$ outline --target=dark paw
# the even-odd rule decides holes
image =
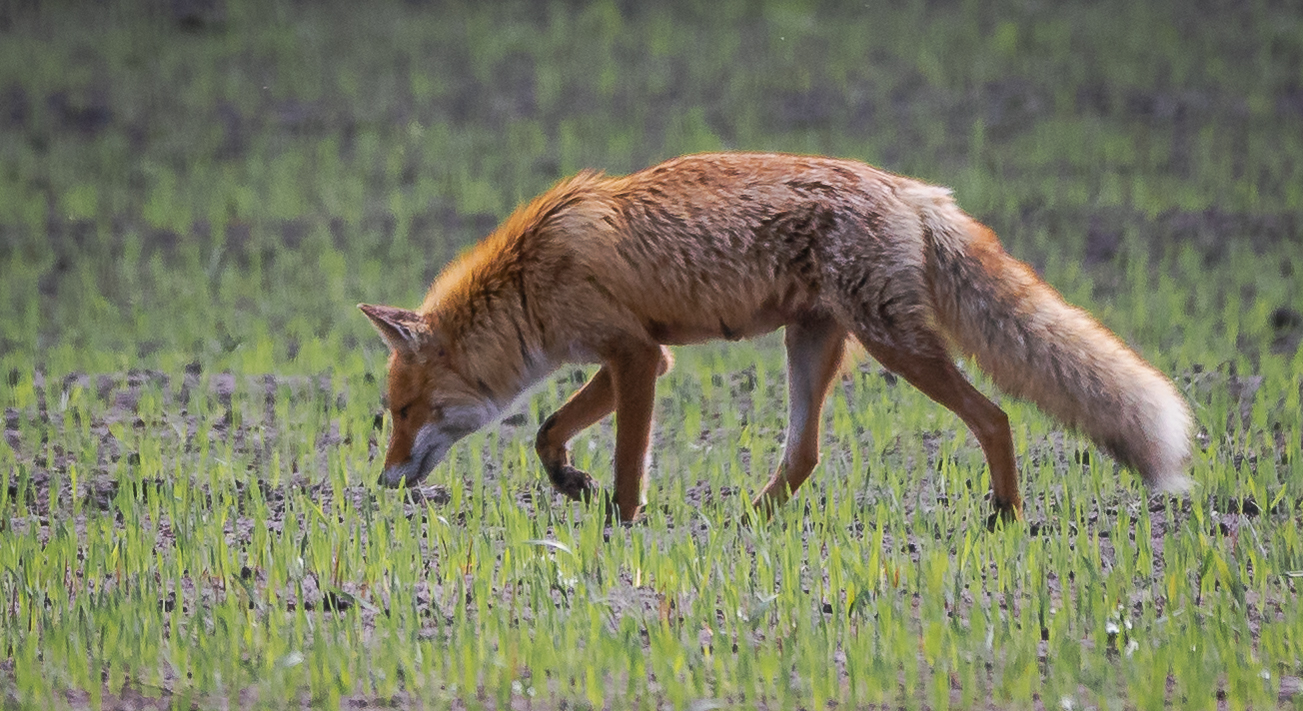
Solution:
[[[594,495],[599,492],[600,488],[594,479],[585,472],[568,465],[564,465],[558,468],[548,470],[549,477],[555,489],[573,500],[587,502],[591,501]]]
[[[1003,505],[997,504],[996,509],[988,518],[986,524],[988,531],[994,531],[1003,525],[1011,524],[1017,521],[1021,520],[1021,507],[1014,505]]]
[[[739,520],[740,527],[747,528],[762,526],[772,520],[775,510],[773,506],[757,502],[752,510],[743,512]]]
[[[644,521],[642,514],[643,507],[641,505],[633,507],[629,512],[622,511],[620,507],[610,495],[602,496],[606,513],[606,523],[607,527],[616,525],[628,528]]]
[[[790,497],[784,489],[782,495],[777,496],[767,492],[762,492],[753,500],[751,509],[744,512],[740,520],[741,527],[749,527],[762,525],[772,520],[778,510]]]

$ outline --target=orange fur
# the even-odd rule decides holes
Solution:
[[[791,417],[783,460],[755,503],[766,512],[786,500],[817,465],[821,406],[849,339],[965,420],[988,456],[996,508],[1016,516],[1020,505],[1010,428],[1003,411],[969,384],[951,360],[950,344],[973,356],[1006,392],[1031,399],[1064,422],[1080,428],[1149,482],[1169,489],[1183,486],[1190,413],[1170,382],[1082,310],[1068,305],[1026,266],[1006,254],[992,232],[959,210],[945,190],[848,160],[777,154],[722,153],[685,156],[627,176],[610,178],[589,171],[562,182],[522,208],[438,277],[419,311],[363,306],[392,349],[388,402],[397,415],[381,481],[394,486],[422,479],[458,438],[496,417],[523,390],[565,362],[599,362],[597,375],[541,426],[535,447],[555,487],[572,497],[586,499],[599,489],[589,476],[571,466],[565,445],[574,434],[614,411],[617,419],[613,511],[628,522],[641,511],[655,379],[671,367],[667,345],[745,338],[786,326]]]

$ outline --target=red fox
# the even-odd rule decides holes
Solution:
[[[767,514],[797,491],[819,461],[820,410],[852,337],[877,361],[959,416],[978,438],[989,466],[995,511],[1016,519],[1022,510],[1007,414],[969,383],[952,360],[951,344],[974,359],[1004,393],[1027,399],[1073,428],[1077,428],[1160,491],[1187,489],[1191,414],[1172,383],[1083,310],[1069,305],[1028,266],[1005,253],[993,232],[957,208],[947,190],[849,160],[784,154],[717,153],[684,156],[620,178],[587,171],[561,182],[511,215],[495,232],[442,271],[418,311],[359,304],[390,348],[388,396],[394,426],[380,482],[392,487],[418,482],[440,462],[454,442],[494,420],[520,393],[564,363],[600,363],[594,376],[539,427],[536,451],[555,489],[584,501],[601,491],[590,475],[571,466],[567,443],[575,434],[615,411],[614,492],[607,501],[623,523],[634,520],[642,510],[656,379],[671,368],[670,345],[745,338],[785,327],[790,415],[781,463],[753,504]]]

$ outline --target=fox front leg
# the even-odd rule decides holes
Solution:
[[[650,346],[646,348],[626,348],[617,353],[577,392],[559,409],[544,421],[536,436],[536,451],[554,487],[572,500],[591,501],[601,489],[589,474],[571,465],[567,443],[575,435],[618,409],[614,497],[607,497],[608,515],[617,515],[624,522],[631,522],[641,509],[642,485],[651,418],[655,378],[669,371],[673,363],[671,353],[664,347]]]
[[[591,476],[571,465],[567,443],[574,435],[605,417],[614,410],[615,400],[610,371],[607,367],[603,367],[559,409],[543,422],[536,437],[536,451],[554,487],[572,500],[590,501],[599,488]]]
[[[671,368],[672,360],[665,347],[652,344],[623,344],[621,348],[607,359],[611,372],[616,414],[615,480],[611,512],[624,524],[632,523],[640,514],[644,503],[643,495],[654,404],[656,379]]]

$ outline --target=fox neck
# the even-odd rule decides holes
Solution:
[[[437,319],[447,340],[453,367],[501,412],[507,410],[522,393],[554,371],[565,358],[554,356],[547,347],[543,335],[531,319],[525,317],[522,301],[513,294],[476,294],[463,291],[459,298],[445,300],[437,306]]]
[[[559,258],[539,220],[553,211],[554,200],[539,199],[518,211],[491,235],[445,268],[430,289],[420,310],[437,322],[464,377],[504,410],[523,392],[565,362],[576,360],[571,341],[577,336],[561,324],[546,319],[558,289],[566,289],[567,280],[558,273],[569,260]]]

